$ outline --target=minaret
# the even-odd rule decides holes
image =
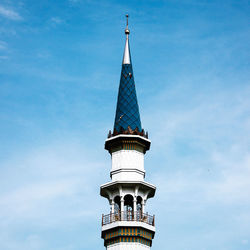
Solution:
[[[106,249],[111,250],[150,250],[155,232],[155,217],[147,213],[146,208],[146,203],[148,199],[154,197],[156,188],[151,184],[144,181],[145,176],[144,163],[144,155],[149,149],[151,143],[141,126],[139,110],[136,93],[129,46],[129,36],[130,32],[128,28],[128,15],[126,15],[127,19],[127,25],[125,31],[126,39],[121,74],[113,133],[109,132],[108,138],[105,142],[105,149],[109,151],[112,160],[112,164],[110,173],[111,181],[101,186],[100,191],[100,195],[108,199],[110,206],[110,213],[102,216],[102,236]]]

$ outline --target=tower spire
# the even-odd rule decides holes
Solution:
[[[125,131],[129,132],[130,134],[135,133],[141,133],[142,131],[140,117],[139,108],[137,100],[135,85],[130,53],[129,42],[129,37],[130,31],[128,27],[128,20],[129,14],[126,15],[127,20],[127,24],[125,30],[126,39],[124,52],[122,66],[119,90],[117,103],[115,120],[114,127],[114,134],[119,134]]]

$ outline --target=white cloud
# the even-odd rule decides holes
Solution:
[[[50,19],[52,23],[56,24],[60,24],[64,22],[61,18],[57,17],[53,17]]]
[[[47,51],[40,51],[37,53],[37,57],[43,59],[47,59],[51,57],[51,54]]]
[[[0,56],[0,60],[5,60],[9,58],[9,57],[5,55],[1,55],[3,56]]]
[[[221,155],[219,161],[218,158],[214,161],[216,165],[221,167],[221,179],[211,185],[209,189],[208,194],[211,200],[217,202],[223,202],[237,204],[246,204],[250,205],[250,181],[249,183],[250,175],[250,152],[241,160],[234,161],[229,155]]]
[[[22,20],[22,17],[15,11],[11,9],[7,8],[3,6],[0,6],[0,16],[4,17],[8,19],[17,21]]]
[[[237,242],[241,245],[241,240],[247,239],[250,231],[250,181],[250,132],[249,119],[250,105],[249,96],[250,90],[248,84],[234,85],[226,88],[211,80],[209,87],[190,88],[190,85],[177,84],[161,91],[159,95],[154,96],[150,101],[150,105],[143,120],[149,130],[152,143],[152,149],[149,153],[151,163],[145,163],[154,166],[146,171],[150,176],[150,182],[156,185],[157,190],[155,199],[148,202],[147,209],[156,213],[157,231],[159,235],[158,240],[174,230],[183,241],[178,243],[177,236],[168,245],[174,245],[176,249],[185,249],[188,244],[190,249],[200,249],[203,241],[208,249],[228,249],[229,242]],[[214,238],[218,239],[215,244],[211,243]],[[197,237],[201,240],[196,244]],[[205,81],[204,86],[209,85]],[[186,89],[187,85],[191,90]],[[159,245],[164,244],[163,240]],[[195,242],[193,247],[191,242]],[[154,164],[155,159],[158,163]]]
[[[0,41],[0,50],[6,50],[7,48],[7,43],[3,41]]]
[[[212,161],[211,169],[203,168],[205,169],[185,169],[183,165],[183,170],[174,172],[167,175],[162,174],[162,176],[155,175],[153,182],[160,188],[161,196],[166,196],[165,203],[175,203],[170,201],[175,201],[177,205],[188,202],[191,207],[194,206],[193,208],[198,206],[205,208],[209,205],[215,205],[222,206],[246,204],[250,207],[250,181],[249,183],[250,175],[250,151],[249,154],[243,161],[231,162],[229,166],[221,161]],[[221,156],[225,162],[230,160],[227,154]],[[199,164],[198,162],[194,164]]]
[[[178,197],[189,197],[197,202],[202,201],[204,206],[208,204],[221,203],[230,203],[235,204],[244,202],[250,204],[250,153],[249,149],[250,133],[249,120],[250,102],[248,97],[250,89],[247,87],[232,90],[218,89],[214,92],[213,88],[210,90],[206,89],[206,93],[185,93],[185,95],[177,92],[184,88],[176,87],[161,92],[160,96],[155,97],[157,112],[147,111],[150,117],[146,117],[146,123],[153,127],[157,128],[152,135],[152,139],[155,149],[155,154],[165,148],[165,154],[160,155],[167,158],[162,159],[161,167],[159,171],[163,171],[169,177],[163,176],[155,177],[161,188],[169,195],[175,199]],[[177,99],[174,105],[171,102],[172,95]],[[180,98],[180,103],[176,105],[177,104]],[[170,166],[166,164],[174,164]]]
[[[72,180],[54,180],[49,182],[43,181],[38,181],[35,183],[30,182],[24,187],[19,187],[15,190],[7,193],[1,196],[0,206],[2,207],[2,216],[7,216],[10,214],[17,216],[28,217],[32,217],[35,215],[36,218],[40,214],[41,210],[39,209],[46,207],[50,203],[61,197],[64,197],[75,192],[74,188],[75,184]],[[36,213],[33,212],[36,211]]]
[[[20,157],[15,156],[13,160],[5,163],[1,163],[2,167],[0,199],[0,213],[1,221],[0,225],[12,223],[19,220],[30,221],[36,220],[38,223],[51,225],[60,223],[70,218],[83,220],[87,219],[95,214],[99,206],[91,207],[97,202],[91,198],[98,195],[98,191],[94,189],[98,187],[101,182],[97,184],[100,170],[102,163],[88,159],[88,153],[84,150],[84,146],[77,145],[77,143],[63,143],[60,145],[53,145],[33,150]]]
[[[13,250],[22,249],[35,249],[39,250],[48,249],[53,249],[63,250],[76,249],[76,244],[81,244],[81,237],[78,243],[72,243],[72,238],[79,233],[79,227],[84,232],[92,227],[93,231],[89,234],[90,239],[99,235],[99,227],[101,219],[101,214],[109,210],[108,202],[99,196],[99,186],[103,181],[103,177],[105,172],[105,168],[101,159],[97,159],[86,147],[76,139],[75,142],[72,138],[64,141],[51,141],[46,145],[29,149],[25,152],[15,152],[10,160],[0,162],[0,249],[9,249]],[[64,238],[62,245],[57,242],[57,239],[51,239],[49,235],[54,232]]]
[[[245,240],[242,240],[242,244],[247,245],[249,241],[247,239],[243,239]]]

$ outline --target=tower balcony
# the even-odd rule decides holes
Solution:
[[[130,211],[119,211],[105,215],[102,215],[102,237],[104,240],[104,244],[108,250],[108,246],[112,246],[114,244],[125,244],[126,248],[114,248],[117,249],[149,249],[152,245],[152,241],[154,237],[155,233],[155,216],[150,215],[147,213],[143,213],[140,211],[136,212],[132,210]],[[132,245],[127,246],[126,244],[136,244],[133,248]],[[140,247],[137,244],[142,244]],[[141,247],[144,245],[146,247]]]
[[[149,215],[148,213],[144,213],[138,212],[134,213],[133,211],[128,211],[124,212],[112,213],[106,215],[102,215],[102,226],[108,225],[112,223],[119,222],[141,222],[149,225],[155,227],[155,216]]]

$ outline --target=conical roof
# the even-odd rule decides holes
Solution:
[[[136,93],[134,78],[131,60],[130,54],[129,41],[129,34],[130,32],[128,28],[128,23],[125,30],[126,38],[123,60],[121,73],[119,89],[117,103],[115,120],[114,127],[115,132],[120,133],[127,130],[131,131],[138,130],[138,132],[142,132],[141,125],[140,116]]]

